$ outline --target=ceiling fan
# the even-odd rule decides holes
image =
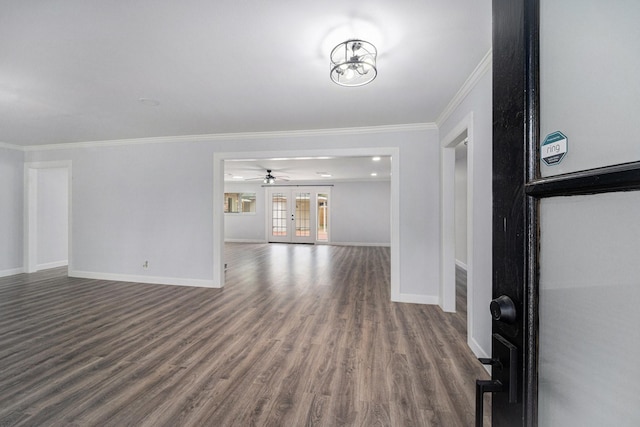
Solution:
[[[276,180],[276,179],[280,179],[286,181],[288,181],[287,177],[281,176],[277,178],[274,176],[271,169],[267,169],[266,171],[266,175],[262,178],[258,177],[259,178],[251,178],[247,180],[255,180],[262,179],[262,180],[264,184],[274,184]]]

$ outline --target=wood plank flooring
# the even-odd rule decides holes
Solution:
[[[466,345],[464,309],[455,314],[443,313],[438,307],[389,302],[389,248],[235,243],[225,245],[226,285],[222,290],[67,278],[64,268],[0,278],[0,425],[146,426],[473,426],[475,378],[489,378]]]

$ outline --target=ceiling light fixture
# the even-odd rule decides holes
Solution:
[[[271,170],[267,170],[267,174],[263,180],[263,183],[266,184],[274,184],[276,179],[271,173],[272,172]]]
[[[376,78],[377,74],[376,61],[377,51],[374,45],[366,41],[355,39],[351,39],[337,45],[331,52],[331,69],[330,74],[332,81],[341,86],[361,86],[369,83]]]
[[[380,161],[381,159],[381,157],[377,156],[376,156],[372,158],[372,161]]]

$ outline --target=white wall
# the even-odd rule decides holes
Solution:
[[[390,181],[370,181],[366,182],[332,182],[330,201],[330,227],[331,243],[338,244],[369,245],[389,246],[391,225],[390,210]],[[225,184],[225,192],[256,192],[256,214],[225,214],[225,241],[232,241],[265,242],[265,190],[260,183],[246,183],[230,182]],[[323,182],[321,186],[326,186],[328,182]]]
[[[23,209],[24,204],[23,200],[24,186],[23,182],[24,172],[24,152],[17,150],[0,147],[0,277],[23,272],[23,222],[24,218]]]
[[[225,192],[231,192],[256,193],[256,214],[225,214],[225,241],[248,242],[266,242],[265,235],[265,190],[262,186],[262,181],[252,182],[233,182],[225,183]]]
[[[473,168],[469,171],[473,183],[472,196],[472,217],[470,222],[472,234],[468,236],[471,255],[468,260],[469,273],[473,274],[473,284],[469,283],[469,292],[468,299],[473,299],[474,308],[470,315],[468,338],[469,345],[476,354],[483,357],[491,354],[491,317],[488,309],[492,294],[492,72],[489,66],[489,70],[478,79],[475,85],[460,103],[440,125],[440,135],[447,135],[472,112],[473,116],[473,140],[469,143],[475,146],[467,152],[472,158]]]
[[[213,276],[213,153],[218,152],[262,152],[287,150],[293,154],[302,150],[322,150],[329,154],[335,150],[353,148],[398,147],[399,170],[394,172],[399,182],[400,293],[408,300],[437,303],[439,290],[439,147],[438,130],[434,127],[416,126],[355,132],[315,132],[240,137],[231,135],[191,142],[186,138],[177,138],[175,142],[121,144],[34,151],[27,152],[28,161],[73,160],[74,169],[72,217],[73,221],[71,264],[76,275],[165,283],[211,285]],[[145,260],[149,260],[149,269],[142,268]],[[422,197],[414,197],[418,188]]]
[[[467,166],[467,150],[465,145],[461,143],[455,148],[455,241],[455,255],[458,265],[466,267],[467,259]]]
[[[371,182],[346,182],[336,183],[331,193],[330,205],[331,231],[331,242],[337,244],[359,244],[388,246],[390,242],[391,219],[390,214],[390,181],[373,181]]]
[[[204,146],[187,144],[133,145],[32,153],[37,157],[73,159],[72,213],[73,223],[70,262],[74,269],[71,275],[142,281],[146,278],[150,282],[206,285],[211,274],[212,230],[211,156]]]
[[[64,168],[45,168],[37,170],[37,269],[43,269],[67,265],[68,245],[68,170]]]

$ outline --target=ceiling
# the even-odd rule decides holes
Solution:
[[[360,156],[356,157],[339,157],[272,159],[225,161],[225,182],[250,182],[262,184],[262,180],[265,176],[267,170],[271,170],[272,175],[276,177],[276,184],[285,184],[298,181],[313,181],[317,183],[339,181],[363,181],[390,180],[391,168],[391,158],[387,156]]]
[[[0,143],[22,146],[191,135],[324,129],[437,122],[438,117],[491,48],[491,0],[379,0],[357,1],[341,0],[309,1],[273,0],[147,0],[125,1],[72,0],[44,1],[1,1],[0,6]],[[340,87],[329,80],[329,52],[336,44],[355,36],[370,41],[378,48],[378,77],[367,86],[351,88]]]

